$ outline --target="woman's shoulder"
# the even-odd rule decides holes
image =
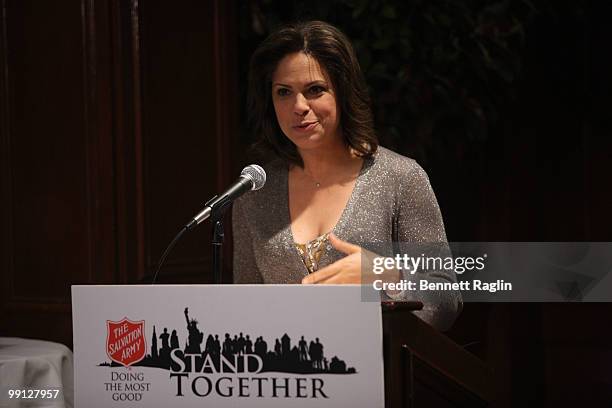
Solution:
[[[424,169],[413,159],[402,155],[384,147],[380,146],[374,156],[374,169],[379,172],[388,174],[391,178],[396,178],[398,182],[408,179],[417,178],[427,178],[427,175]]]
[[[272,178],[276,178],[276,176],[280,175],[287,170],[287,166],[285,161],[279,158],[268,162],[262,165],[262,166],[266,172],[266,175],[272,176]]]

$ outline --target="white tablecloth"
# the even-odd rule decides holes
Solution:
[[[73,385],[73,356],[71,350],[64,345],[46,341],[17,338],[0,337],[0,392],[0,408],[29,407],[72,408],[74,392]],[[8,389],[60,389],[58,399],[9,399]]]

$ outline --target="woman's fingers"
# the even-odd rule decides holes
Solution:
[[[355,283],[359,284],[361,281],[360,256],[359,254],[353,254],[341,259],[322,269],[303,278],[302,283],[305,284],[310,284]]]
[[[361,247],[342,240],[333,234],[329,234],[329,242],[339,251],[345,253],[347,256],[322,269],[303,278],[302,284],[321,284],[344,283],[360,283],[361,279],[360,274],[361,273],[360,266]]]
[[[339,273],[341,269],[339,265],[337,265],[338,261],[328,266],[303,278],[302,284],[311,284],[320,283]]]
[[[332,233],[329,236],[329,240],[332,245],[339,251],[344,253],[348,255],[361,251],[361,247],[357,245],[342,240]]]

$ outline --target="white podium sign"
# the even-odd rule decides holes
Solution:
[[[149,285],[145,286],[72,286],[75,380],[75,403],[77,408],[142,407],[315,407],[384,407],[382,328],[380,303],[363,302],[360,286],[242,285]]]

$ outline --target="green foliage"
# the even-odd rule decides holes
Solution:
[[[529,0],[347,0],[302,2],[281,0],[252,0],[242,11],[242,16],[249,21],[241,37],[257,43],[279,24],[314,19],[325,20],[341,28],[352,40],[368,83],[373,102],[377,130],[384,144],[409,154],[423,161],[429,152],[439,149],[445,150],[461,148],[467,144],[481,141],[490,136],[489,130],[498,121],[501,111],[513,98],[514,83],[521,72],[521,49],[525,38],[526,26],[538,11]]]

